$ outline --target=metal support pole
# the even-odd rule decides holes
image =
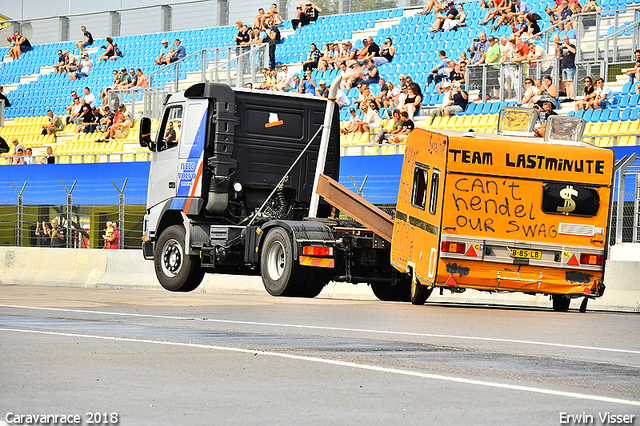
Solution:
[[[179,88],[179,69],[180,63],[179,61],[175,63],[174,72],[174,92],[178,92]]]
[[[61,180],[64,188],[67,193],[67,207],[66,218],[67,222],[66,233],[66,247],[71,249],[72,229],[72,192],[77,182],[77,178],[71,187],[71,189],[67,189],[65,182]]]
[[[27,181],[25,181],[21,190],[19,192],[13,181],[12,184],[18,195],[18,207],[17,230],[17,239],[16,244],[18,247],[22,247],[22,240],[23,224],[24,220],[23,215],[23,193],[27,184]]]
[[[114,186],[119,193],[119,217],[118,221],[119,235],[119,248],[122,249],[124,248],[124,211],[125,201],[124,190],[127,184],[128,178],[125,178],[122,188],[123,189],[119,189],[117,185],[112,181],[111,181]]]
[[[201,58],[201,67],[202,65],[201,72],[201,81],[203,82],[207,82],[206,77],[207,61],[208,51],[203,49],[204,50],[201,50],[202,57]]]

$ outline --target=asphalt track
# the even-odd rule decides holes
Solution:
[[[600,419],[608,413],[632,420],[626,424],[640,424],[640,317],[636,314],[557,312],[542,309],[502,308],[437,304],[419,307],[408,304],[355,300],[276,298],[265,295],[235,295],[222,292],[177,294],[167,292],[9,285],[0,285],[0,423],[13,424],[18,415],[79,415],[83,425],[94,419],[117,418],[119,425],[338,425],[519,425],[614,424]],[[584,416],[585,421],[566,422],[572,416]]]

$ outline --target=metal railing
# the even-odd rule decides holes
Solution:
[[[640,157],[635,152],[628,157],[626,156],[616,162],[615,168],[616,172],[615,179],[617,200],[612,205],[610,244],[615,244],[625,242],[631,242],[636,243],[640,242]],[[631,188],[627,188],[629,184],[631,184]]]
[[[73,153],[52,155],[56,164],[85,164],[108,163],[135,162],[147,162],[151,160],[151,151],[143,151],[141,152],[98,153],[85,153],[79,152]],[[26,166],[47,165],[47,159],[50,157],[41,153],[40,155],[31,155],[31,163],[24,163],[25,156],[13,155],[0,157],[9,161],[5,166]],[[14,163],[15,160],[20,160],[20,163]]]

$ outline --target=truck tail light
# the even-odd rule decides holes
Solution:
[[[304,247],[303,248],[303,254],[309,256],[333,256],[333,247],[321,246],[306,246]]]
[[[452,253],[465,254],[466,250],[466,245],[465,243],[443,242],[442,241],[441,247],[441,251],[443,252]]]
[[[596,255],[592,254],[582,253],[580,256],[580,264],[585,265],[597,265],[602,266],[604,262],[604,255]]]

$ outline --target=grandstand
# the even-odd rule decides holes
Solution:
[[[226,26],[120,37],[114,39],[124,53],[124,57],[115,62],[98,62],[105,40],[97,40],[88,52],[95,65],[89,77],[72,82],[63,74],[55,74],[51,65],[55,62],[57,49],[76,51],[72,42],[39,44],[16,61],[8,60],[8,48],[1,48],[0,80],[13,105],[5,110],[5,125],[0,131],[2,137],[19,135],[23,144],[33,147],[37,155],[46,145],[54,145],[54,154],[65,154],[59,162],[107,161],[100,154],[123,153],[128,160],[144,160],[148,158],[136,144],[137,123],[124,141],[106,145],[94,143],[101,134],[75,134],[75,126],[69,125],[54,137],[39,135],[47,108],[62,115],[70,101],[69,93],[88,85],[94,94],[111,84],[113,68],[140,67],[150,76],[151,86],[148,92],[169,92],[213,76],[214,69],[221,80],[243,84],[247,78],[255,78],[255,70],[239,79],[235,69],[234,26]],[[465,2],[467,26],[454,31],[433,33],[428,30],[434,17],[415,14],[419,9],[392,9],[321,17],[316,24],[293,30],[288,20],[282,28],[283,42],[276,47],[276,61],[296,69],[306,57],[309,43],[323,44],[332,41],[352,40],[357,48],[362,46],[362,38],[371,35],[378,44],[387,36],[392,37],[397,50],[393,62],[379,66],[380,75],[397,84],[399,74],[410,75],[423,89],[422,107],[438,105],[443,97],[435,92],[434,84],[426,85],[426,75],[437,61],[437,52],[444,49],[450,58],[457,58],[481,31],[498,37],[507,33],[510,27],[504,25],[496,30],[478,25],[484,15],[477,1]],[[604,12],[598,17],[595,27],[583,28],[584,36],[577,40],[581,47],[578,80],[588,72],[596,76],[608,76],[609,66],[594,66],[593,61],[623,62],[637,46],[637,18],[640,8],[633,8],[633,1],[604,1]],[[638,146],[637,124],[640,107],[634,85],[624,83],[624,79],[609,82],[615,93],[613,105],[602,111],[588,112],[583,116],[590,124],[585,135],[586,141],[603,146]],[[456,116],[431,119],[417,116],[417,125],[436,128],[495,132],[496,114],[503,105],[514,104],[513,100],[471,102],[465,111]],[[171,40],[180,38],[191,54],[176,66],[158,67],[152,63],[163,37]],[[351,149],[355,146],[368,145],[368,135],[343,136],[343,155],[400,154],[401,148],[377,149]],[[530,3],[536,13],[543,17],[540,44],[548,48],[552,33],[548,16],[544,12],[547,3],[536,0]],[[144,98],[148,93],[142,90],[134,93],[124,93],[121,100],[137,113],[134,118],[139,120],[140,110],[146,112]],[[312,78],[329,82],[338,76],[338,70],[313,71]],[[609,52],[602,52],[602,43],[616,46],[613,59],[609,59]],[[561,114],[573,114],[573,104],[562,104]],[[352,88],[347,95],[353,102],[357,97],[357,89]],[[485,95],[479,91],[470,91],[470,100]],[[341,110],[341,120],[348,119],[348,107]],[[374,84],[370,87],[374,95],[379,93],[380,87]],[[263,64],[265,54],[256,59]],[[566,33],[575,38],[575,30]]]

